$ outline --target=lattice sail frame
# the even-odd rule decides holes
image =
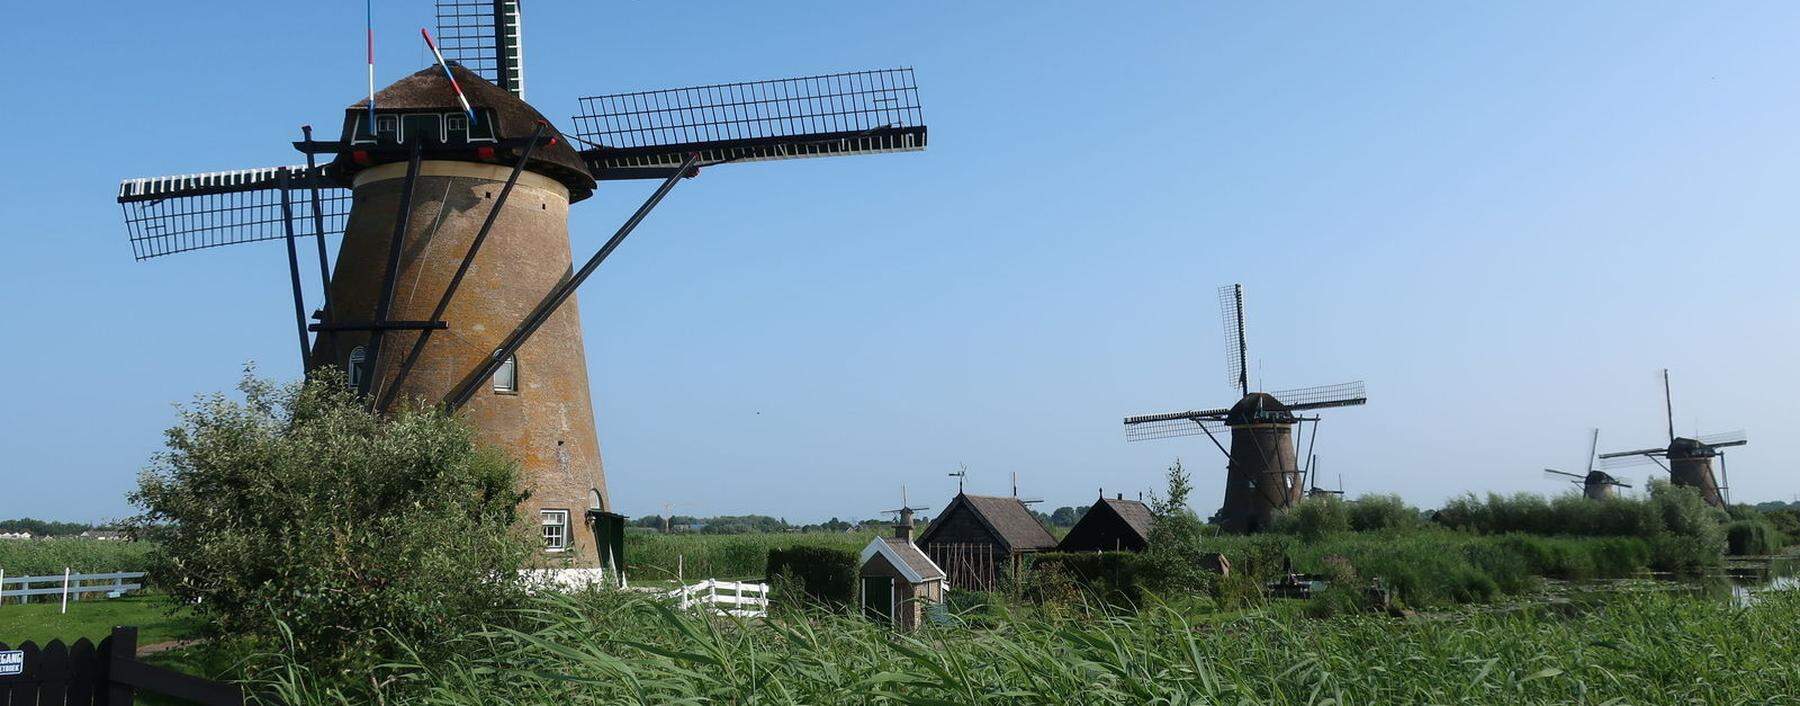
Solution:
[[[899,68],[581,97],[581,114],[574,116],[575,137],[591,147],[583,153],[597,176],[608,169],[676,166],[689,152],[701,152],[701,165],[738,161],[756,161],[923,150],[927,137],[912,68]]]
[[[524,98],[524,78],[522,48],[522,20],[518,0],[435,0],[437,32],[439,48],[447,60],[455,61],[493,83]]]
[[[1127,441],[1139,441],[1155,439],[1183,437],[1225,433],[1229,431],[1224,419],[1229,410],[1223,409],[1213,409],[1173,413],[1143,415],[1128,417],[1124,420]]]
[[[1301,410],[1360,405],[1367,403],[1365,384],[1362,380],[1331,385],[1297,388],[1269,393],[1292,410]]]
[[[1245,325],[1243,313],[1242,285],[1234,284],[1218,287],[1218,293],[1224,344],[1224,352],[1228,386],[1242,394],[1249,392],[1243,386],[1246,372],[1244,366],[1247,358]]]
[[[330,183],[320,167],[309,173],[305,166],[262,168],[122,180],[118,195],[135,260],[141,260],[200,249],[286,238],[278,178],[283,168],[290,172],[288,192],[295,238],[315,236],[311,199],[311,186],[318,184],[325,235],[341,235],[350,209],[351,191]]]

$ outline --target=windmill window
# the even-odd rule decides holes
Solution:
[[[357,389],[361,388],[367,365],[367,353],[365,347],[358,346],[353,348],[348,358],[347,373],[350,387]]]
[[[397,141],[398,124],[398,120],[397,116],[391,115],[379,115],[376,119],[376,136],[379,138],[385,138]]]
[[[540,524],[546,551],[557,552],[568,550],[569,526],[569,511],[557,509],[545,509],[540,511]]]
[[[446,119],[446,125],[449,130],[467,130],[466,118],[459,114],[451,114]]]
[[[493,374],[493,391],[502,394],[518,394],[518,368],[516,355],[507,358]]]

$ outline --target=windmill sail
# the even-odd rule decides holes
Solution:
[[[445,59],[459,63],[482,77],[523,99],[524,93],[522,54],[522,25],[518,0],[436,0],[436,19],[438,40]]]
[[[1242,394],[1248,394],[1247,359],[1243,292],[1241,283],[1219,287],[1218,294],[1223,334],[1225,359],[1228,384]]]
[[[1739,446],[1747,444],[1747,433],[1742,430],[1731,431],[1699,436],[1697,440],[1708,447],[1718,447]]]
[[[1215,409],[1172,413],[1132,416],[1124,419],[1127,440],[1132,441],[1205,435],[1209,433],[1216,434],[1228,432],[1224,419],[1229,410]]]
[[[284,169],[288,174],[288,194],[295,216],[293,223],[295,237],[314,235],[314,222],[310,215],[310,189],[318,186],[325,234],[341,234],[350,204],[350,192],[328,179],[323,166],[309,172],[305,166],[264,168],[122,180],[118,196],[134,257],[139,260],[199,249],[285,238],[280,181]]]
[[[1367,402],[1365,386],[1361,380],[1342,384],[1290,389],[1269,393],[1293,411],[1348,406],[1362,405]]]
[[[582,153],[596,179],[662,176],[691,153],[700,153],[700,166],[740,161],[759,161],[924,150],[927,136],[912,69],[902,68],[581,97],[582,114],[573,117],[577,138],[590,147]]]

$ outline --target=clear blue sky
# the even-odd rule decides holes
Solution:
[[[914,499],[940,508],[956,487],[944,473],[967,463],[972,491],[1005,492],[1009,472],[1052,507],[1151,488],[1177,455],[1196,473],[1202,515],[1218,506],[1223,460],[1203,438],[1126,444],[1121,415],[1228,403],[1213,288],[1238,280],[1248,289],[1253,366],[1269,389],[1367,379],[1371,404],[1329,413],[1318,439],[1322,470],[1355,492],[1396,492],[1425,507],[1466,491],[1560,490],[1537,469],[1580,464],[1588,427],[1601,427],[1603,447],[1645,447],[1663,440],[1657,368],[1672,367],[1680,430],[1749,429],[1751,445],[1730,454],[1736,500],[1787,499],[1796,493],[1800,246],[1795,245],[1800,161],[1800,5],[1788,3],[1288,3],[1276,8],[1236,3],[862,3],[533,2],[526,7],[528,99],[566,127],[579,95],[897,65],[916,66],[932,142],[927,153],[722,167],[680,187],[580,293],[608,482],[623,513],[767,513],[799,520],[875,515],[909,483]],[[335,126],[363,89],[361,2],[247,3],[36,3],[17,16],[0,130],[11,138],[0,273],[0,359],[11,385],[0,407],[0,515],[86,520],[129,514],[124,495],[174,419],[173,403],[232,386],[246,360],[270,376],[297,376],[284,249],[276,242],[133,263],[113,199],[118,178],[290,163],[297,125]],[[428,0],[377,2],[381,84],[426,65],[415,31],[432,16]],[[653,185],[611,183],[574,215],[576,252],[591,252]]]

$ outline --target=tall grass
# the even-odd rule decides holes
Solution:
[[[61,574],[66,567],[77,573],[92,573],[148,570],[149,556],[155,546],[150,543],[67,538],[63,539],[0,540],[0,567],[10,576]]]
[[[876,535],[871,532],[841,533],[830,532],[715,535],[632,532],[625,541],[627,572],[633,579],[675,579],[679,562],[684,579],[708,578],[739,579],[766,577],[768,550],[798,546],[822,546],[859,551]]]
[[[1200,616],[1163,604],[1132,614],[1043,611],[1006,613],[986,630],[951,624],[907,636],[845,614],[807,613],[754,622],[709,618],[638,597],[608,595],[544,598],[520,627],[452,638],[463,658],[436,664],[406,664],[361,677],[326,677],[288,662],[259,673],[258,689],[296,705],[382,702],[391,705],[757,703],[869,704],[1412,703],[1734,703],[1783,701],[1800,692],[1800,665],[1792,649],[1800,640],[1800,594],[1788,591],[1742,609],[1720,602],[1654,594],[1622,595],[1605,604],[1462,613],[1451,619],[1404,621],[1364,615],[1318,620],[1276,615]]]

